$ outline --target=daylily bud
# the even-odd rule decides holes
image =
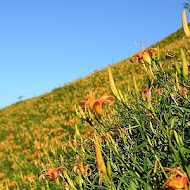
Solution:
[[[147,140],[150,146],[153,147],[152,143],[148,135],[147,136]]]
[[[176,75],[176,87],[179,93],[180,91],[181,93],[181,88],[179,82],[179,80],[177,74]]]
[[[109,177],[113,176],[112,175],[112,172],[111,165],[110,161],[107,161],[107,172]]]
[[[104,161],[101,151],[99,143],[99,140],[97,136],[95,139],[95,142],[94,143],[96,155],[97,165],[99,172],[106,176],[107,175],[107,171]]]
[[[176,71],[179,76],[181,75],[181,70],[179,66],[179,64],[175,63],[175,67]]]
[[[149,63],[147,64],[151,64],[151,59],[150,55],[146,52],[143,53],[143,58],[144,62]]]
[[[153,169],[154,173],[157,173],[158,166],[159,162],[160,161],[156,160],[154,166],[154,171]]]
[[[139,99],[139,89],[138,89],[136,81],[134,76],[132,77],[133,81],[133,82],[135,94],[137,98],[138,101]]]
[[[182,71],[183,79],[186,81],[188,77],[188,62],[187,62],[185,54],[183,49],[181,47],[180,52],[181,52],[182,66],[183,66]]]
[[[159,61],[160,57],[160,49],[158,45],[157,47],[157,58]]]
[[[120,101],[121,99],[118,92],[117,88],[116,88],[112,73],[110,65],[108,68],[109,78],[110,86],[113,93]]]
[[[182,95],[185,97],[187,97],[188,92],[187,88],[184,87],[182,90]]]
[[[78,129],[77,125],[75,125],[75,136],[77,137],[81,137],[80,133]]]
[[[175,130],[173,131],[177,144],[180,146],[181,145],[178,134]]]
[[[183,9],[182,16],[182,23],[184,31],[187,37],[190,37],[190,32],[187,21],[186,15],[186,11],[184,10]]]
[[[64,172],[64,176],[72,189],[75,190],[77,190],[72,180],[69,176],[65,170]]]

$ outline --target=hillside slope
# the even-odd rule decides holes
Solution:
[[[0,171],[3,177],[0,176],[0,185],[6,183],[10,186],[13,185],[22,179],[27,183],[29,181],[29,177],[37,179],[37,174],[39,174],[42,163],[50,163],[57,151],[62,151],[61,148],[64,142],[66,142],[74,132],[75,123],[80,124],[81,121],[77,119],[75,112],[75,106],[81,103],[88,95],[90,90],[95,91],[97,96],[110,93],[108,76],[106,67],[104,69],[97,71],[86,77],[77,80],[60,88],[54,90],[50,93],[45,94],[38,97],[19,102],[1,110],[0,111],[0,157],[1,161],[0,166]],[[144,72],[141,65],[136,63],[131,63],[128,58],[113,65],[114,76],[117,86],[124,92],[128,92],[129,95],[132,90],[132,74],[137,79],[139,87],[144,88]],[[181,28],[179,30],[154,45],[160,47],[161,58],[164,58],[168,50],[175,55],[178,61],[178,55],[176,50],[180,47],[189,48],[189,46],[184,38],[184,34]],[[172,59],[168,59],[166,62],[166,67],[172,65]],[[84,128],[80,130],[87,134],[87,130]],[[190,54],[188,54],[186,59],[190,60]],[[52,158],[49,157],[49,153],[52,153]]]

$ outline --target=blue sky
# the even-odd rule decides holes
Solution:
[[[5,0],[0,2],[0,86],[0,108],[4,107],[17,101],[19,96],[23,96],[24,99],[40,95],[60,86],[67,82],[71,82],[77,78],[90,74],[96,69],[100,69],[114,62],[124,59],[140,49],[140,43],[144,42],[146,47],[160,40],[181,27],[181,14],[183,7],[183,1],[177,0],[138,0],[134,1],[120,0]]]

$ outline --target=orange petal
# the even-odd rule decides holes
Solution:
[[[98,115],[102,115],[103,114],[102,103],[99,102],[99,101],[95,101],[97,102],[94,102],[93,107],[94,112]]]

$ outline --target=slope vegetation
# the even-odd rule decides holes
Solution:
[[[88,97],[90,91],[94,91],[97,97],[106,94],[111,94],[111,91],[109,87],[109,81],[106,67],[104,69],[96,71],[88,76],[77,80],[60,88],[54,90],[50,93],[44,94],[38,97],[19,102],[0,110],[0,182],[0,186],[5,187],[14,188],[16,186],[23,188],[33,188],[29,186],[36,180],[38,180],[38,175],[41,171],[40,170],[44,165],[44,163],[51,163],[57,153],[63,153],[62,146],[70,140],[72,134],[74,134],[75,124],[82,127],[79,130],[84,134],[88,135],[90,131],[88,126],[82,125],[75,112],[75,105],[80,105],[83,100]],[[139,88],[146,88],[145,75],[142,65],[135,63],[131,63],[129,58],[113,65],[115,82],[122,92],[127,92],[127,94],[133,93],[132,76],[135,76]],[[176,57],[165,59],[165,69],[173,67],[173,60],[180,61],[178,53],[179,48],[182,47],[186,50],[188,50],[189,46],[182,30],[180,29],[153,46],[160,48],[161,59],[164,60],[168,51]],[[190,52],[187,51],[187,59],[190,60]]]

